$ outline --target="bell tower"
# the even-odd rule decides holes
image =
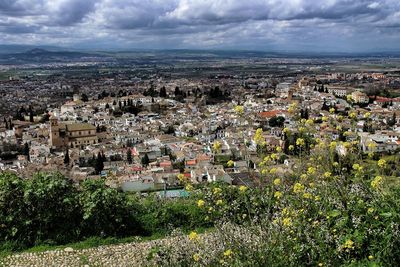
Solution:
[[[60,134],[58,120],[56,117],[52,116],[49,118],[50,124],[50,135],[49,133],[50,139],[49,138],[50,144],[50,146],[53,147],[59,147],[62,143],[62,141],[60,137]]]

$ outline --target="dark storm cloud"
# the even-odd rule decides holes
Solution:
[[[233,46],[246,49],[250,44],[260,48],[275,44],[279,47],[292,47],[295,42],[307,49],[315,45],[313,39],[318,38],[323,46],[332,45],[336,42],[344,47],[354,48],[359,45],[365,48],[379,45],[396,47],[400,37],[398,30],[400,18],[400,0],[218,0],[0,0],[0,33],[6,34],[0,37],[0,42],[14,41],[20,39],[25,40],[24,34],[30,34],[31,42],[78,43],[100,41],[107,45],[117,41],[119,45],[133,46],[137,45],[146,47],[156,42],[177,47],[218,47]]]
[[[31,1],[21,0],[0,0],[0,16],[24,16],[29,15],[38,14],[39,11],[44,4],[44,0]]]
[[[54,15],[49,16],[54,20],[50,22],[54,22],[55,25],[64,26],[69,26],[81,22],[85,17],[88,14],[94,10],[96,2],[95,0],[69,0],[61,2],[56,8]]]

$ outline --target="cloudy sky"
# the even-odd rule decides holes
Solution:
[[[52,45],[87,48],[105,49],[154,48],[235,49],[277,51],[287,50],[298,51],[323,51],[338,52],[369,51],[400,51],[400,0],[0,0],[0,44],[19,44]]]

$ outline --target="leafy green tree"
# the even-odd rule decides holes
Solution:
[[[284,117],[280,116],[275,116],[271,118],[268,122],[270,127],[283,127],[285,119]]]
[[[82,234],[87,237],[92,236],[119,236],[133,233],[139,230],[128,204],[125,194],[107,186],[104,179],[97,180],[87,179],[81,185],[81,191],[79,195],[79,201],[82,207],[83,214],[82,227]]]
[[[25,233],[22,229],[24,228],[26,222],[26,216],[24,204],[24,180],[21,179],[14,174],[5,172],[0,174],[0,240],[15,240],[21,242],[25,241]]]
[[[22,229],[25,243],[32,245],[43,242],[58,243],[72,242],[79,234],[79,229],[80,211],[77,199],[77,189],[73,186],[72,181],[57,173],[52,174],[36,173],[32,178],[27,180],[26,182],[23,200],[24,202],[25,224]]]

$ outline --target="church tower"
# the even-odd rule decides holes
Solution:
[[[50,123],[50,146],[53,147],[59,148],[60,147],[63,145],[63,141],[61,137],[60,136],[60,129],[57,118],[53,116],[52,115],[49,119]]]

